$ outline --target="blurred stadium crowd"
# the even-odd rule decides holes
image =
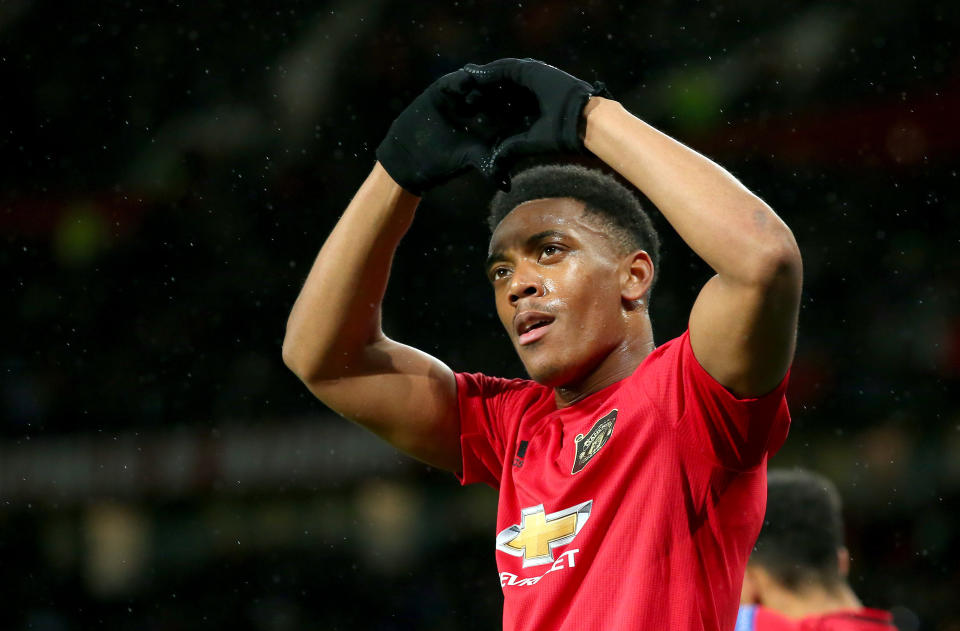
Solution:
[[[374,161],[373,150],[400,109],[436,76],[466,63],[513,55],[541,58],[587,80],[602,79],[632,112],[719,161],[773,206],[792,228],[804,254],[805,284],[798,350],[789,395],[795,424],[776,466],[802,465],[831,476],[846,500],[853,587],[868,606],[892,608],[902,630],[960,631],[960,396],[960,232],[956,218],[960,143],[960,17],[950,2],[795,2],[780,8],[758,1],[444,3],[364,2],[59,3],[0,0],[0,222],[5,334],[0,354],[0,628],[54,631],[78,629],[495,629],[500,621],[500,595],[493,558],[494,493],[485,488],[458,489],[455,480],[398,455],[315,403],[279,360],[287,310],[321,242]],[[456,369],[517,377],[522,370],[495,320],[482,266],[487,239],[484,205],[493,189],[471,174],[430,193],[398,255],[387,300],[385,328],[393,337],[430,351]],[[651,306],[658,341],[681,334],[692,298],[710,273],[659,220],[665,243],[662,276]]]

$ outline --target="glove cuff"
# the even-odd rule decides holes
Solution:
[[[392,130],[377,148],[375,153],[377,159],[394,181],[407,191],[418,196],[422,196],[427,184],[420,176],[419,171],[411,171],[417,163],[411,154],[392,134]]]
[[[603,82],[597,81],[592,85],[592,89],[589,96],[598,96],[610,99],[614,98],[612,94]]]
[[[595,96],[601,96],[605,98],[612,98],[612,95],[603,83],[598,81],[591,85],[584,82],[574,90],[567,100],[558,136],[562,149],[574,152],[581,152],[585,150],[582,133],[583,127],[582,113],[590,97]]]

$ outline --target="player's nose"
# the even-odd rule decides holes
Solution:
[[[512,306],[524,298],[534,297],[543,295],[543,279],[528,266],[518,266],[511,277],[511,281],[509,289],[509,300]]]

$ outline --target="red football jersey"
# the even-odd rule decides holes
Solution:
[[[687,333],[653,351],[631,376],[558,411],[552,389],[526,380],[505,380],[477,374],[457,374],[463,460],[461,483],[485,482],[499,490],[496,555],[504,597],[504,629],[508,631],[559,630],[726,630],[734,627],[745,564],[760,529],[766,501],[766,456],[779,448],[788,433],[789,417],[784,396],[787,378],[770,394],[757,399],[738,399],[707,374],[694,357]]]
[[[735,631],[896,631],[891,612],[866,608],[836,611],[826,614],[811,616],[796,620],[789,618],[762,606],[749,605],[740,607]]]

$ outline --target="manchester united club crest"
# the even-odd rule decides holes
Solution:
[[[607,442],[612,434],[617,416],[618,409],[614,409],[595,423],[587,434],[578,434],[575,438],[576,450],[571,474],[575,474],[582,470]]]

